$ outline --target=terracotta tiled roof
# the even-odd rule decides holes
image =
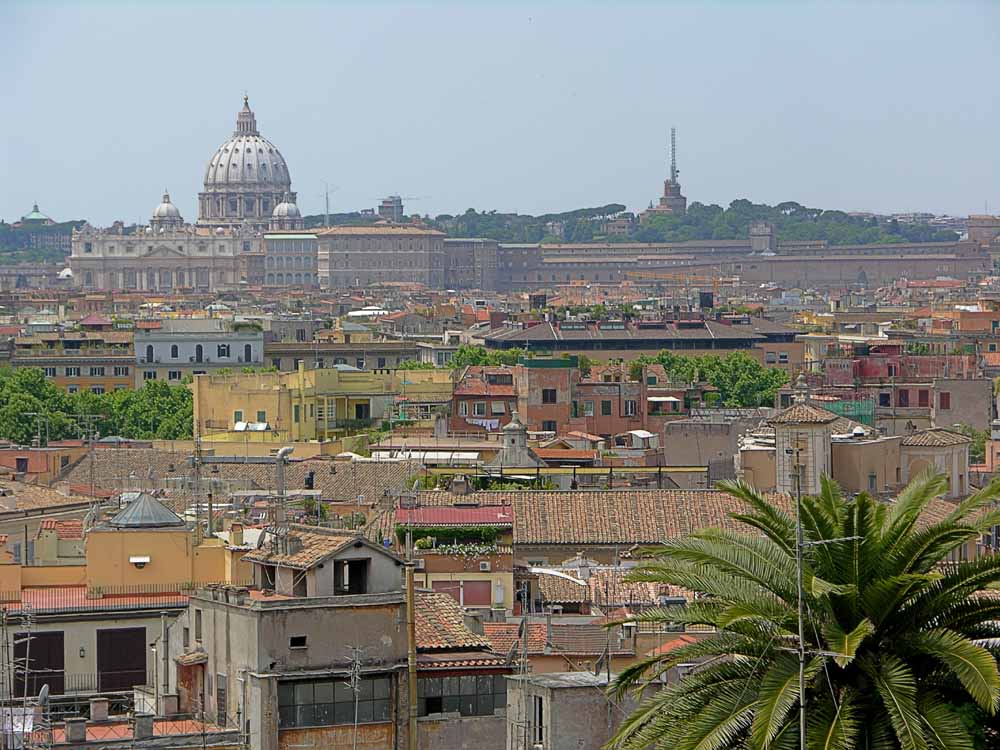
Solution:
[[[288,536],[301,546],[297,551],[289,553],[280,550],[274,532],[268,529],[261,537],[261,547],[246,554],[242,559],[246,561],[302,569],[308,569],[352,543],[357,537],[354,533],[347,533],[296,524],[289,524]]]
[[[494,654],[484,651],[463,651],[458,653],[418,653],[417,660],[418,670],[469,668],[506,667],[506,656]]]
[[[839,415],[824,409],[805,403],[799,403],[785,409],[769,420],[769,424],[827,424],[836,420]]]
[[[633,654],[634,650],[630,642],[626,641],[619,642],[617,635],[603,626],[590,623],[573,624],[560,623],[551,625],[551,645],[553,650],[571,656],[599,656],[610,646],[610,654]]]
[[[496,653],[506,655],[510,650],[512,645],[519,639],[520,622],[512,622],[494,623],[488,622],[483,624],[485,636]],[[528,654],[544,654],[546,643],[546,623],[528,623]]]
[[[917,432],[903,438],[902,445],[917,447],[948,447],[971,443],[971,439],[965,435],[942,428],[934,428]]]
[[[188,489],[175,489],[179,478],[193,478],[193,469],[189,461],[190,451],[169,451],[150,448],[114,448],[93,451],[94,481],[99,491],[116,493],[128,489],[165,489],[164,503],[177,512],[194,500]],[[291,462],[286,465],[286,486],[291,490],[303,488],[308,472],[313,471],[314,488],[320,492],[322,499],[335,502],[355,502],[362,495],[364,504],[375,504],[385,497],[386,493],[401,490],[407,479],[420,471],[421,465],[415,462],[334,462],[327,459],[311,459]],[[237,464],[214,464],[202,468],[202,476],[227,482],[235,490],[275,491],[274,464]],[[90,489],[89,458],[85,457],[72,468],[64,478],[66,483]]]
[[[584,586],[559,576],[547,574],[539,574],[537,580],[539,591],[543,602],[557,604],[574,604],[591,602],[589,584]],[[566,570],[565,572],[571,575],[575,575],[576,571]]]
[[[487,494],[506,496],[514,506],[514,545],[585,544],[617,545],[652,544],[708,527],[737,528],[737,524],[729,515],[746,509],[742,502],[723,492],[704,490],[626,490],[620,491],[536,491],[477,493],[476,497]],[[781,504],[781,496],[772,496]]]
[[[410,523],[421,526],[493,526],[508,527],[513,524],[512,508],[501,506],[459,507],[440,506],[436,507],[397,508],[395,520],[398,525]]]
[[[44,519],[39,528],[46,531],[50,530],[55,531],[58,538],[65,540],[82,540],[83,536],[83,525],[82,520],[75,519],[58,521],[54,519]]]
[[[645,656],[663,655],[684,646],[697,642],[698,639],[686,634],[679,634],[678,636],[647,652]]]
[[[472,632],[465,626],[463,613],[461,608],[452,596],[441,593],[418,592],[416,596],[416,612],[415,627],[418,650],[425,651],[479,648],[490,648],[490,641],[485,637]]]

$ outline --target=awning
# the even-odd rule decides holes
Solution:
[[[682,400],[675,397],[669,396],[651,396],[647,398],[647,402],[661,402],[680,403]]]

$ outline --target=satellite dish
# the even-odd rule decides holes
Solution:
[[[38,700],[38,704],[43,707],[47,707],[49,703],[49,693],[50,691],[49,686],[46,682],[42,687],[39,693]]]

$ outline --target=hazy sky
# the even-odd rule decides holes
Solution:
[[[6,74],[0,97],[0,217],[14,221],[36,202],[55,219],[84,218],[103,225],[117,218],[146,221],[166,186],[187,220],[196,219],[196,199],[207,160],[232,131],[246,89],[260,129],[285,154],[303,213],[322,212],[324,179],[339,189],[330,196],[333,211],[372,207],[387,193],[422,198],[406,200],[407,210],[435,214],[474,208],[539,213],[617,202],[639,210],[662,191],[669,126],[678,127],[681,182],[690,201],[726,203],[740,197],[771,203],[790,200],[828,209],[965,213],[1000,209],[1000,2],[874,3],[515,3],[341,4],[145,2],[84,3],[0,1],[0,67]]]

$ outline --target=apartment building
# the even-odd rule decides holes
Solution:
[[[14,338],[10,363],[13,368],[40,368],[48,379],[58,387],[70,392],[89,391],[97,394],[135,387],[135,360],[132,331],[102,330],[74,330],[18,336]]]
[[[160,320],[154,327],[138,328],[135,333],[135,383],[138,388],[146,381],[163,380],[178,384],[186,377],[225,369],[234,370],[262,366],[264,346],[262,327],[254,323],[242,323],[213,318],[171,319]]]

